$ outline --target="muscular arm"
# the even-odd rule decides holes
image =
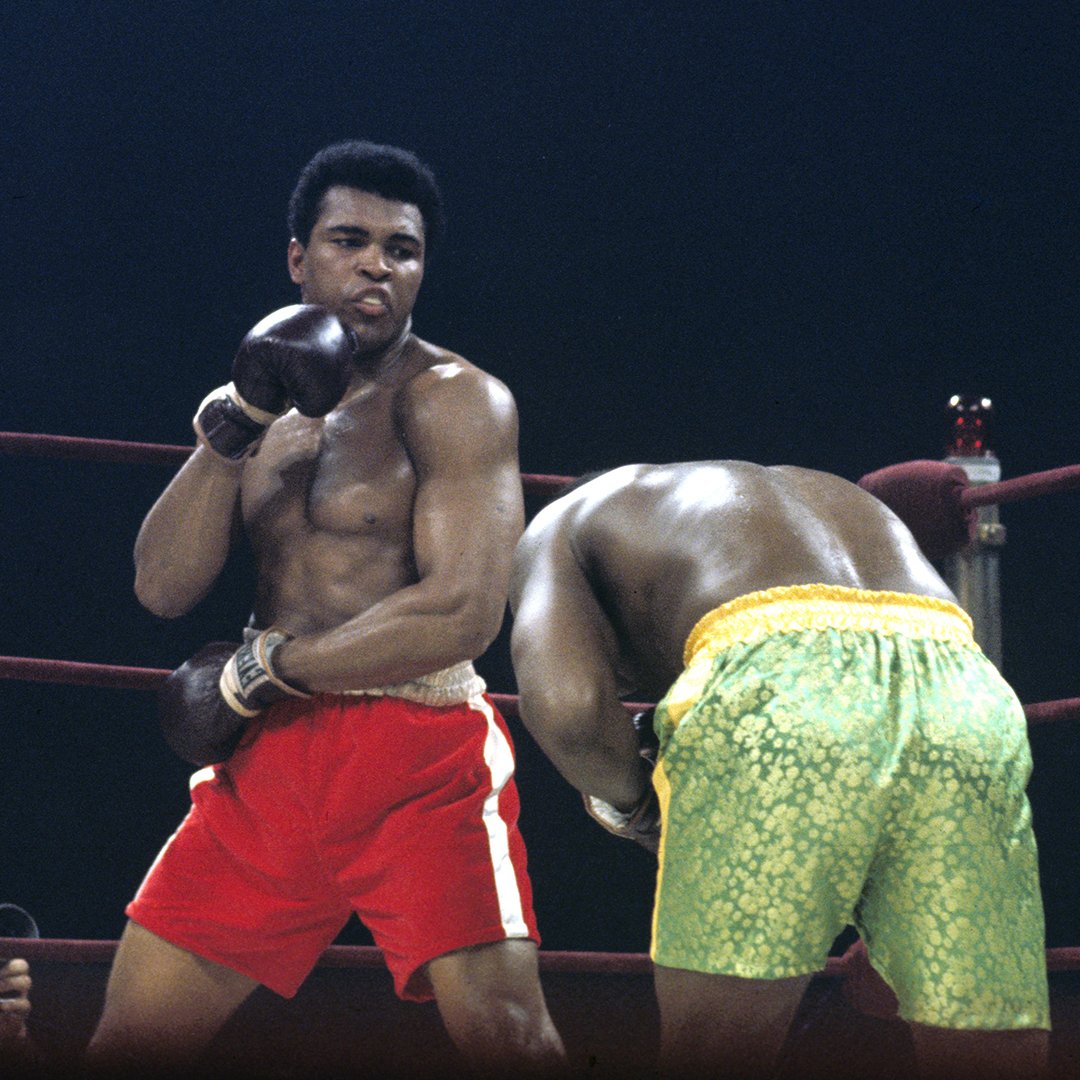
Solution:
[[[226,561],[235,525],[243,464],[227,460],[200,444],[148,513],[138,535],[134,551],[136,570],[135,592],[140,602],[155,614],[169,619],[187,613],[208,593]]]
[[[598,603],[585,574],[557,521],[539,518],[517,547],[510,590],[514,617],[511,646],[523,722],[564,778],[584,793],[597,796],[618,809],[629,810],[639,801],[648,783],[632,724],[619,698],[617,686],[618,647],[614,630]]]
[[[285,681],[311,691],[336,691],[401,682],[478,656],[492,643],[505,612],[511,554],[523,524],[522,494],[517,453],[517,419],[513,399],[501,384],[473,368],[451,363],[425,371],[405,389],[400,414],[401,430],[417,476],[412,539],[418,581],[397,591],[336,628],[297,637],[275,653],[275,668]]]

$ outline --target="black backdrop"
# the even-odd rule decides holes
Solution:
[[[1078,325],[1078,20],[1072,3],[788,2],[364,2],[131,4],[40,1],[0,13],[0,168],[4,241],[2,429],[177,443],[191,441],[189,416],[205,390],[220,383],[238,338],[263,314],[296,298],[285,272],[285,204],[297,171],[322,144],[355,135],[412,147],[436,168],[449,205],[450,234],[430,267],[416,316],[416,330],[500,375],[520,402],[524,470],[574,474],[619,463],[729,457],[824,468],[852,478],[893,461],[941,455],[943,402],[956,390],[993,397],[1006,476],[1076,462],[1080,385],[1073,371]],[[159,743],[148,694],[10,683],[0,684],[0,897],[31,908],[48,937],[115,937],[123,904],[186,808],[186,771]],[[130,547],[142,516],[170,474],[162,467],[78,464],[3,459],[2,653],[170,668],[208,639],[232,636],[244,617],[249,568],[238,558],[219,590],[190,617],[164,624],[140,610],[131,593]],[[644,949],[652,872],[644,853],[610,839],[583,818],[572,795],[516,726],[526,833],[545,944],[558,949]],[[1075,659],[1080,616],[1075,495],[1005,508],[1005,669],[1026,701],[1080,694]],[[1033,796],[1053,945],[1080,942],[1075,791],[1080,726],[1036,731]],[[514,690],[503,639],[481,665],[494,690]]]

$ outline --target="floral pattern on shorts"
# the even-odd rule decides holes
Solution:
[[[876,966],[896,992],[904,1018],[949,1028],[999,1029],[1049,1027],[1043,915],[1026,785],[1032,768],[1025,721],[1017,697],[973,642],[965,616],[951,605],[918,597],[811,586],[753,594],[736,602],[739,625],[734,636],[723,608],[692,637],[687,669],[655,711],[662,752],[655,777],[664,817],[652,952],[658,965],[757,978],[780,978],[819,970],[835,937],[848,922],[857,925]]]

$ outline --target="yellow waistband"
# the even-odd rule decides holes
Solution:
[[[939,598],[887,591],[875,591],[817,584],[777,587],[743,595],[709,612],[698,621],[688,637],[684,651],[684,662],[688,665],[703,648],[713,653],[737,643],[744,643],[777,633],[825,629],[865,630],[952,641],[970,646],[973,642],[971,618],[954,603]]]

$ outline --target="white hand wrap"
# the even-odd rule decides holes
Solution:
[[[583,794],[584,806],[589,815],[608,831],[621,838],[632,840],[654,853],[658,851],[660,834],[660,811],[654,788],[650,784],[635,807],[629,811],[623,812],[596,796]]]
[[[199,441],[221,456],[233,460],[238,460],[245,456],[251,447],[280,414],[260,409],[244,400],[231,382],[212,391],[201,401],[193,420],[193,426]]]
[[[219,689],[227,705],[234,711],[246,717],[254,717],[271,705],[289,696],[307,698],[313,696],[288,685],[274,673],[272,665],[273,651],[292,638],[290,634],[272,626],[240,647],[227,662],[220,676]]]

